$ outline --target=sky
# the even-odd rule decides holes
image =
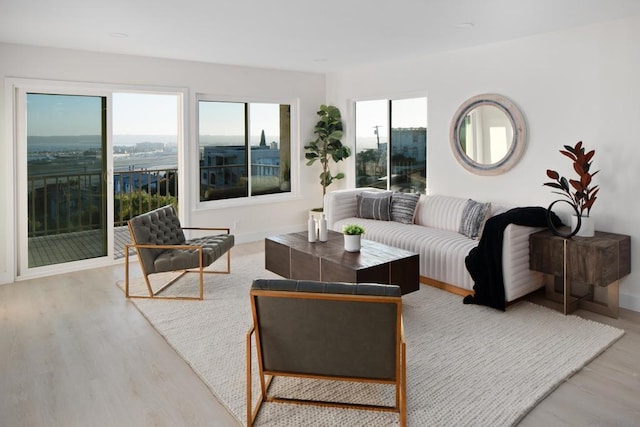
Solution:
[[[52,95],[28,94],[28,134],[34,136],[100,134],[100,114],[101,98],[96,96]],[[138,93],[113,93],[113,134],[118,135],[177,135],[178,123],[179,95]],[[202,135],[240,135],[244,133],[243,114],[243,104],[232,102],[216,102],[200,100],[199,128]],[[387,100],[361,101],[356,103],[356,137],[375,137],[374,126],[380,126],[381,136],[388,134]],[[393,127],[427,127],[427,114],[426,97],[392,101]],[[271,138],[279,136],[279,113],[278,104],[250,103],[250,131],[252,141],[260,136],[262,130]]]
[[[179,99],[178,95],[135,93],[114,93],[113,98],[113,134],[118,135],[178,135],[178,115]]]
[[[100,96],[80,96],[33,94],[27,94],[27,131],[29,136],[89,135],[101,135],[101,111],[102,101]]]
[[[29,94],[27,100],[28,110],[27,123],[29,136],[94,135],[101,133],[101,96],[93,96]],[[112,126],[114,135],[177,135],[179,116],[179,95],[136,93],[114,93],[112,98],[113,106]],[[200,101],[200,133],[204,135],[244,135],[244,103]],[[251,103],[250,108],[250,135],[259,137],[263,129],[267,135],[275,136],[279,135],[279,104]]]
[[[375,148],[375,139],[370,139],[375,137],[375,127],[378,126],[380,137],[380,143],[388,142],[389,127],[388,108],[388,100],[374,100],[370,101],[360,101],[356,102],[355,110],[356,118],[356,140],[358,151],[368,148]],[[420,127],[427,127],[427,105],[426,98],[416,98],[397,100],[392,100],[392,127],[397,128]]]
[[[101,134],[101,113],[102,97],[97,96],[36,94],[27,94],[27,121],[28,135],[33,136],[96,135]],[[114,93],[113,98],[113,133],[117,135],[177,135],[178,121],[178,95],[130,93]]]
[[[199,133],[202,135],[244,135],[244,104],[235,102],[220,102],[201,100],[199,103]],[[250,103],[249,118],[249,123],[252,146],[257,138],[257,143],[263,129],[267,136],[277,137],[280,133],[279,104],[255,103]]]

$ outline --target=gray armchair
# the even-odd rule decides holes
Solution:
[[[214,227],[210,228],[182,227],[173,206],[168,205],[137,216],[128,221],[128,226],[133,244],[125,244],[125,294],[127,298],[154,298],[177,299],[203,299],[203,273],[230,273],[230,250],[234,245],[234,236],[229,233],[229,228]],[[200,275],[198,296],[172,296],[158,295],[164,290],[188,272],[196,272]],[[135,248],[149,295],[130,295],[129,288],[129,248]],[[149,279],[151,274],[171,271],[182,271],[179,275],[154,292]],[[186,240],[183,230],[197,230],[218,231],[218,234]],[[227,263],[225,271],[205,271],[204,269],[226,253]]]
[[[406,426],[406,353],[402,322],[402,304],[400,288],[396,285],[329,283],[280,279],[274,280],[258,279],[253,282],[250,293],[253,323],[246,336],[247,368],[247,425],[252,426],[263,402],[296,403],[398,412],[401,426]],[[308,378],[391,384],[395,385],[395,404],[391,406],[366,405],[276,397],[269,394],[269,387],[273,378],[279,375]],[[255,336],[260,384],[259,401],[253,409],[251,389],[252,336]]]

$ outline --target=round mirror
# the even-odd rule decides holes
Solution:
[[[463,103],[454,116],[450,131],[450,141],[452,150],[458,162],[470,172],[481,175],[496,175],[507,171],[517,163],[523,154],[526,142],[526,128],[523,115],[513,102],[502,96],[494,94],[485,94],[473,97]]]

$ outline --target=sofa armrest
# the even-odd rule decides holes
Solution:
[[[335,223],[340,220],[351,217],[355,217],[357,212],[357,201],[356,196],[363,191],[382,191],[378,189],[365,187],[366,188],[359,188],[333,191],[326,194],[324,201],[324,211],[327,221],[327,225],[328,229],[333,229]]]
[[[534,233],[544,229],[545,228],[523,226],[511,224],[505,228],[503,243],[503,276],[505,288],[505,301],[512,301],[543,286],[543,279],[542,275],[529,269],[529,236]]]

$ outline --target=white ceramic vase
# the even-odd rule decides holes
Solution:
[[[595,221],[593,217],[587,216],[581,216],[581,225],[579,231],[574,235],[580,237],[593,237],[595,234]],[[571,221],[571,229],[574,230],[577,225],[577,216],[572,214]]]
[[[345,233],[344,238],[344,247],[345,251],[350,252],[356,252],[360,251],[361,245],[361,236],[363,235],[346,235]]]

